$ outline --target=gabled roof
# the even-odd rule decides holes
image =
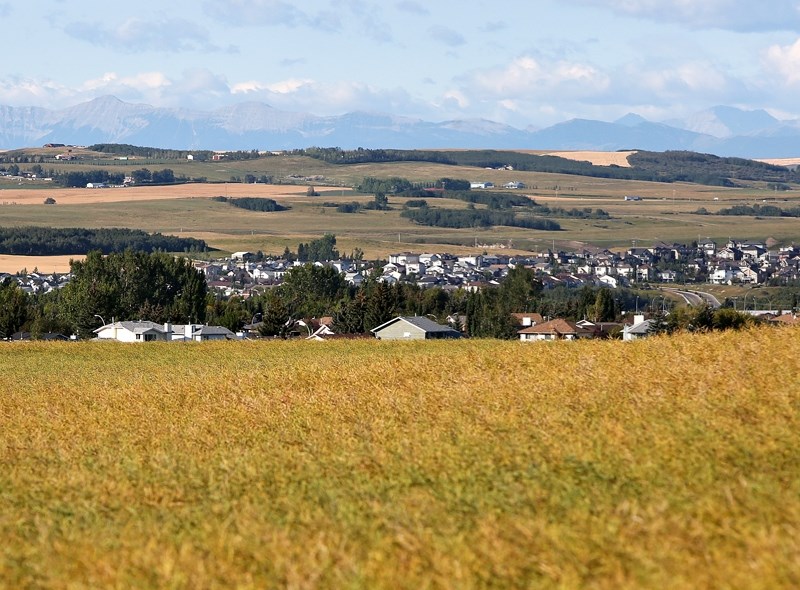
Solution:
[[[648,319],[633,325],[625,328],[625,333],[629,334],[642,335],[646,335],[649,333],[654,322],[652,319]]]
[[[522,312],[518,313],[510,313],[515,325],[522,326],[524,318],[529,318],[533,324],[540,324],[544,322],[544,318],[541,314],[533,312]]]
[[[94,333],[98,333],[108,328],[124,329],[135,334],[142,334],[148,332],[154,332],[164,334],[166,334],[163,325],[148,321],[120,321],[105,325],[95,330]]]
[[[232,338],[236,336],[232,331],[225,327],[221,326],[213,326],[203,325],[198,329],[193,332],[193,336],[216,336],[220,335]]]
[[[375,333],[399,321],[402,321],[428,333],[442,333],[459,332],[448,326],[445,326],[433,321],[426,317],[418,316],[399,316],[371,330],[371,332]]]
[[[565,335],[588,336],[594,334],[594,331],[579,326],[574,322],[560,318],[556,318],[547,322],[523,329],[518,331],[519,334],[548,334]]]

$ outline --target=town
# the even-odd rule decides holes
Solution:
[[[335,272],[350,289],[360,289],[368,280],[386,286],[410,285],[419,290],[437,289],[449,295],[478,294],[502,285],[513,269],[528,269],[545,295],[548,291],[590,289],[594,291],[649,290],[656,295],[635,297],[630,306],[617,297],[614,311],[601,317],[553,317],[520,309],[508,309],[515,337],[523,341],[584,338],[612,336],[630,340],[656,333],[656,302],[660,296],[661,312],[669,312],[667,294],[690,305],[705,304],[712,308],[729,307],[758,318],[794,323],[795,301],[772,301],[772,297],[758,297],[758,291],[746,292],[743,298],[722,302],[702,291],[702,285],[738,285],[756,288],[794,286],[800,278],[800,247],[731,239],[722,245],[710,239],[700,239],[690,245],[658,243],[648,247],[633,246],[622,252],[587,246],[578,251],[553,250],[527,255],[482,252],[465,255],[402,252],[389,255],[388,260],[366,261],[360,251],[349,257],[337,256],[335,236],[327,235],[318,242],[327,246],[312,256],[300,246],[297,255],[287,250],[281,257],[257,252],[236,252],[225,258],[191,261],[191,266],[205,278],[209,299],[219,302],[243,302],[263,298],[282,285],[289,272],[308,264]],[[248,320],[241,312],[235,321],[222,321],[225,325],[156,323],[145,317],[108,322],[96,313],[99,324],[92,337],[125,341],[191,341],[249,339],[276,335],[263,329],[263,306],[259,303]],[[476,335],[464,309],[445,313],[438,308],[424,317],[396,316],[362,331],[362,335],[384,339],[446,338]],[[337,330],[333,309],[316,317],[291,317],[288,311],[280,336],[321,340],[354,335]],[[0,284],[13,284],[26,295],[33,296],[63,289],[70,281],[72,274],[44,273],[37,270],[14,274],[0,273]],[[17,340],[34,338],[75,339],[76,335],[10,330],[7,325],[4,339]]]

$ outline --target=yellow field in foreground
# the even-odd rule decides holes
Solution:
[[[796,331],[766,329],[750,332],[639,341],[536,344],[482,341],[411,343],[289,342],[127,345],[84,343],[2,345],[0,358],[0,586],[11,588],[213,588],[473,588],[477,587],[640,588],[797,588],[800,584],[800,343]]]

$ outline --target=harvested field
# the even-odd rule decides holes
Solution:
[[[26,269],[31,272],[36,268],[40,271],[46,273],[54,272],[63,273],[70,271],[70,259],[81,260],[86,257],[80,255],[66,256],[24,256],[0,255],[0,272],[15,273]]]
[[[773,165],[780,166],[784,166],[788,167],[800,165],[800,157],[796,158],[788,158],[766,159],[758,159],[757,161]]]
[[[596,151],[560,151],[558,152],[539,152],[543,155],[549,155],[577,161],[587,161],[594,165],[601,166],[607,166],[614,165],[622,167],[631,167],[627,157],[637,152],[633,151],[610,152]]]
[[[82,204],[181,199],[196,197],[228,196],[233,197],[263,197],[272,198],[306,196],[307,186],[289,185],[244,184],[239,183],[219,184],[196,183],[161,186],[91,189],[79,188],[59,188],[35,190],[27,189],[0,189],[0,204],[5,205],[14,204],[27,205],[43,203],[44,199],[50,197],[56,200],[56,204]]]

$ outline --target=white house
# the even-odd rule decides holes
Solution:
[[[93,331],[99,340],[114,340],[122,342],[170,341],[173,328],[168,324],[163,325],[148,321],[118,321],[103,326]]]
[[[236,339],[235,333],[221,326],[211,326],[200,324],[174,325],[167,323],[163,325],[148,321],[119,321],[99,327],[94,332],[99,340],[115,340],[121,342],[180,341],[203,341]]]
[[[645,320],[643,315],[639,314],[634,316],[634,322],[632,326],[623,326],[623,341],[631,341],[646,337],[650,334],[653,323],[653,320]]]

